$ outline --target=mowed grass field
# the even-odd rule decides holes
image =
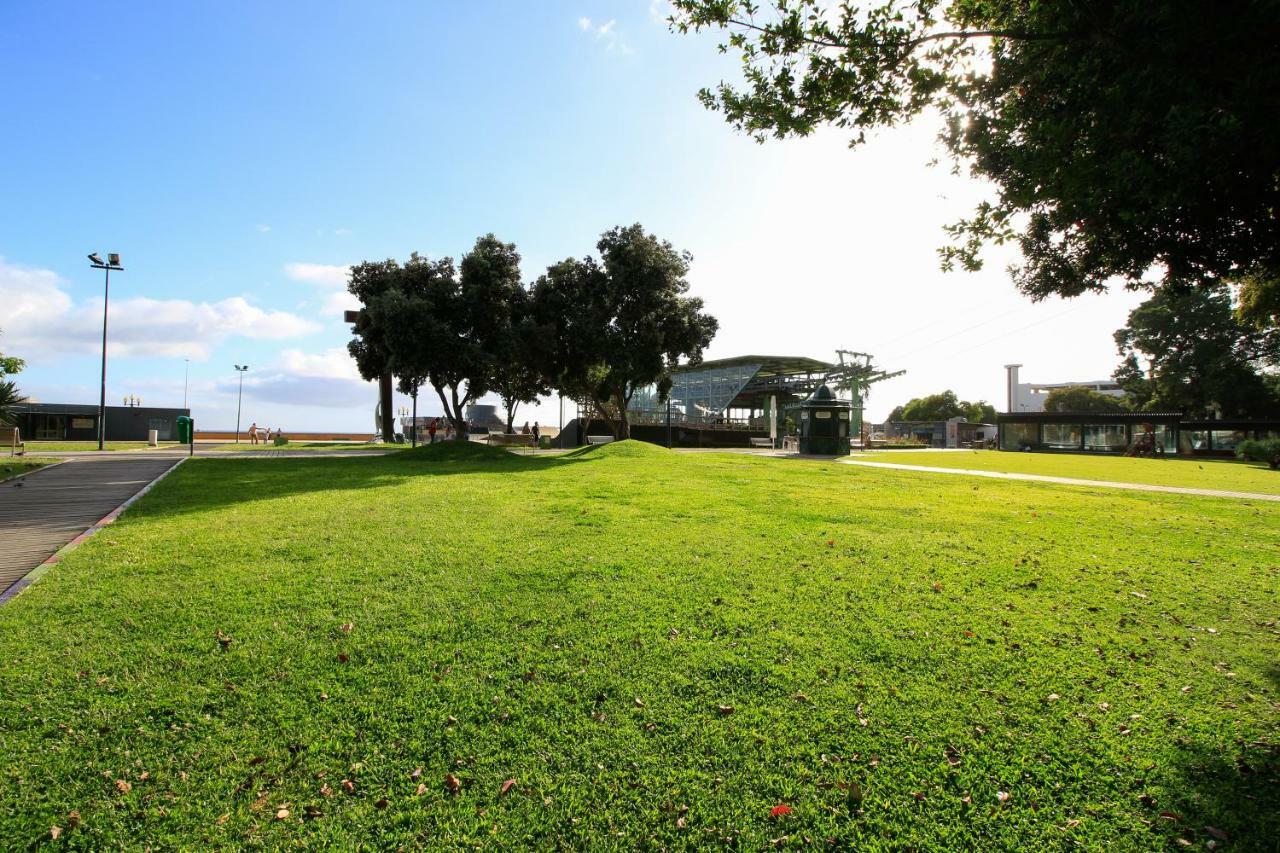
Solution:
[[[44,459],[26,456],[18,457],[0,457],[0,481],[16,478],[40,469],[57,461],[56,459]]]
[[[292,451],[296,450],[317,451],[356,450],[378,450],[382,451],[407,449],[409,444],[402,445],[367,442],[303,441],[292,441],[278,446],[271,442],[262,441],[256,444],[246,440],[239,443],[234,442],[217,445],[211,448],[218,451]]]
[[[27,440],[25,444],[26,453],[55,452],[98,451],[97,441]],[[145,441],[106,441],[104,445],[104,451],[124,451],[154,449]],[[160,449],[177,447],[179,443],[170,441],[162,441],[157,444]]]
[[[474,445],[441,445],[379,458],[195,459],[0,611],[0,847],[152,848],[550,848],[837,847],[863,850],[1178,849],[1274,850],[1280,831],[1279,505],[973,479],[726,454],[680,454],[625,442],[562,459],[521,457]]]
[[[1190,457],[1170,457],[1162,459],[1133,458],[1084,454],[979,450],[975,451],[923,452],[899,451],[859,453],[850,458],[858,460],[1013,473],[1037,474],[1093,480],[1272,494],[1280,494],[1280,472],[1270,470],[1266,464],[1222,458]]]

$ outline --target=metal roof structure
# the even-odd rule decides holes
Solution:
[[[670,396],[679,415],[685,418],[710,418],[720,416],[731,409],[763,409],[769,397],[785,406],[807,397],[826,384],[836,391],[849,391],[851,396],[860,397],[870,384],[900,374],[875,369],[868,354],[839,350],[835,362],[806,357],[752,354],[705,361],[673,369]],[[638,409],[659,409],[656,393],[642,394],[635,404]]]

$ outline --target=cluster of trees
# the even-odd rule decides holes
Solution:
[[[13,410],[16,405],[23,397],[16,384],[10,377],[22,371],[25,366],[24,360],[13,356],[7,356],[0,351],[0,424],[10,425],[13,421]]]
[[[465,407],[490,391],[500,396],[510,430],[518,406],[557,390],[613,424],[618,438],[629,437],[628,407],[636,389],[655,384],[664,398],[670,386],[669,371],[683,359],[696,364],[718,329],[717,320],[704,312],[702,299],[688,296],[687,276],[692,258],[635,224],[606,231],[596,245],[600,257],[569,258],[550,266],[532,285],[522,284],[517,247],[488,233],[455,265],[450,257],[432,261],[415,253],[403,265],[393,260],[360,263],[351,267],[348,288],[362,303],[349,349],[363,378],[374,380],[393,374],[401,393],[416,395],[422,385],[430,385],[459,436],[466,436]]]
[[[1275,93],[1280,90],[1280,19],[1271,0],[1240,0],[1227,6],[1186,0],[1155,4],[1076,0],[1000,3],[948,0],[876,0],[864,5],[829,0],[672,0],[671,27],[680,32],[719,28],[728,34],[721,48],[742,58],[744,83],[702,90],[700,99],[738,129],[759,138],[809,135],[822,124],[844,128],[859,145],[868,131],[906,122],[929,110],[946,116],[942,139],[956,165],[991,185],[994,193],[946,231],[951,242],[940,250],[944,267],[979,268],[984,244],[1014,242],[1023,259],[1010,269],[1016,286],[1034,299],[1104,291],[1115,283],[1174,294],[1195,288],[1239,287],[1238,316],[1259,329],[1280,326],[1280,134],[1275,133]]]
[[[996,414],[994,406],[984,401],[971,402],[959,400],[954,391],[948,390],[940,393],[912,399],[906,404],[895,407],[888,416],[887,421],[942,421],[957,417],[964,417],[968,422],[983,423],[994,423]]]
[[[1200,287],[1164,288],[1131,312],[1125,326],[1114,334],[1122,361],[1114,375],[1125,390],[1129,406],[1135,410],[1181,412],[1189,416],[1266,417],[1280,416],[1280,325],[1263,328],[1241,318],[1236,298],[1230,287],[1222,284]]]

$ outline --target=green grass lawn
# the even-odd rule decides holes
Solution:
[[[26,453],[81,451],[97,451],[97,441],[25,441]],[[109,441],[104,443],[104,451],[120,451],[152,449],[146,441]],[[158,444],[162,448],[179,446],[177,442],[163,441]]]
[[[45,459],[24,456],[20,457],[0,457],[0,481],[17,477],[27,474],[58,461],[54,459]]]
[[[471,444],[442,445],[378,458],[196,459],[183,465],[122,517],[0,610],[0,835],[8,849],[60,838],[79,848],[636,848],[837,846],[862,850],[1177,849],[1177,839],[1234,850],[1273,850],[1280,831],[1279,506],[1250,502],[948,477],[731,454],[678,454],[627,441],[565,458],[521,457]]]
[[[1038,474],[1106,481],[1280,494],[1280,472],[1271,470],[1264,464],[1221,458],[1178,458],[1152,459],[1078,454],[998,451],[976,451],[926,452],[897,451],[861,453],[851,457],[859,460],[1016,473]]]
[[[410,448],[408,444],[403,445],[367,442],[303,441],[291,441],[280,447],[266,441],[255,445],[247,441],[237,443],[225,443],[212,448],[219,451],[231,451],[304,450],[324,450],[328,451],[348,449],[353,450],[401,450]]]

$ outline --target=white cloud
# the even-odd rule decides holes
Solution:
[[[649,7],[649,15],[651,20],[664,26],[668,25],[668,18],[675,14],[675,10],[669,0],[651,0]]]
[[[353,359],[344,346],[338,346],[315,354],[292,348],[282,351],[276,363],[259,372],[251,370],[244,378],[244,393],[247,398],[272,404],[344,409],[370,404],[372,384],[360,378]],[[218,384],[219,392],[231,394],[236,392],[239,381],[228,379]]]
[[[617,19],[610,19],[603,23],[597,24],[588,17],[583,16],[578,19],[578,27],[583,31],[594,36],[595,39],[604,43],[608,51],[615,51],[622,54],[630,54],[634,51],[627,42],[622,39],[617,29]]]
[[[294,262],[285,265],[285,273],[290,279],[330,287],[346,287],[348,271],[347,266]]]
[[[267,233],[271,231],[271,226],[267,224],[260,224],[256,226],[256,230],[260,233]]]
[[[291,279],[316,285],[328,291],[323,295],[318,313],[330,320],[340,319],[343,311],[359,309],[360,301],[346,290],[348,270],[346,266],[296,262],[285,264],[285,273]]]
[[[344,289],[330,293],[326,296],[321,304],[320,313],[333,318],[340,318],[345,310],[358,310],[361,306],[359,299]]]
[[[194,302],[186,300],[162,300],[140,297],[113,300],[110,305],[108,354],[117,357],[187,357],[197,360],[208,359],[214,347],[231,336],[265,339],[282,339],[308,334],[321,328],[316,324],[289,312],[264,310],[237,296],[213,302]],[[53,271],[15,266],[0,259],[0,329],[4,329],[7,345],[34,354],[96,352],[101,346],[102,306],[93,300],[76,304]]]

